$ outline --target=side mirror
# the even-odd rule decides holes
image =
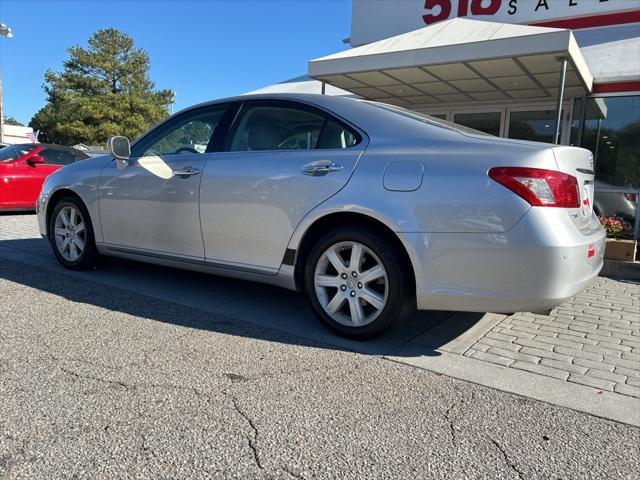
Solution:
[[[109,151],[116,159],[121,160],[125,160],[129,159],[131,152],[130,143],[127,137],[121,136],[110,137],[107,143],[107,147]]]
[[[45,163],[45,159],[42,156],[38,155],[33,155],[27,159],[27,162],[33,165],[37,164],[41,164]]]

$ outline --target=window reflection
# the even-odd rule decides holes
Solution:
[[[539,110],[535,111],[511,111],[509,118],[509,126],[508,137],[513,139],[533,141],[551,143],[555,143],[554,134],[555,136],[556,115],[556,111],[552,110]]]
[[[483,112],[481,113],[458,113],[454,114],[454,123],[462,125],[485,133],[496,136],[500,135],[501,112]]]
[[[640,188],[640,96],[624,96],[620,97],[577,99],[574,110],[571,139],[572,144],[579,145],[592,151],[594,156],[596,179],[601,182],[607,187],[617,187]]]

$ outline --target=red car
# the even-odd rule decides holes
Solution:
[[[36,201],[44,181],[47,176],[63,166],[90,157],[81,151],[70,147],[46,144],[19,144],[4,147],[0,149],[0,211],[34,210]]]

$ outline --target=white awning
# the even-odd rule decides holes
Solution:
[[[328,95],[341,96],[356,97],[356,95],[348,91],[330,85],[326,85],[323,92],[323,85],[321,81],[316,80],[304,75],[270,85],[245,93],[245,95],[256,94],[287,93],[304,93],[319,94],[323,93]]]
[[[308,67],[308,76],[367,98],[404,106],[461,102],[557,98],[562,57],[568,61],[564,94],[566,98],[579,97],[591,92],[593,77],[570,30],[507,24],[456,18],[414,31],[310,61]]]

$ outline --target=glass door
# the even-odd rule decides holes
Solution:
[[[508,108],[505,132],[505,137],[514,139],[550,143],[554,143],[556,110],[554,106],[549,105],[544,108],[524,107]],[[564,138],[567,130],[567,121],[566,114],[567,110],[566,105],[563,108],[561,116],[560,143],[565,144]]]
[[[454,112],[453,117],[453,122],[494,136],[500,136],[501,130],[502,112],[497,111],[495,112],[475,112],[471,113],[461,112]]]

